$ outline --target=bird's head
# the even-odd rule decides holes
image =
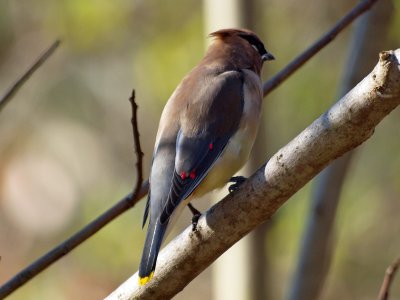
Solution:
[[[239,64],[248,64],[250,61],[254,66],[258,74],[260,72],[263,62],[275,59],[273,55],[266,50],[264,45],[260,38],[252,31],[245,29],[222,29],[210,34],[210,37],[214,38],[214,42],[210,50],[215,53],[221,54],[226,56]]]

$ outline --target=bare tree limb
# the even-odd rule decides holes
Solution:
[[[132,121],[134,143],[137,160],[136,164],[137,176],[136,184],[134,192],[129,194],[108,210],[87,225],[81,230],[59,245],[54,248],[17,274],[2,286],[0,288],[0,299],[2,299],[9,295],[45,269],[53,263],[71,251],[76,247],[93,235],[113,219],[132,207],[147,194],[148,188],[148,183],[147,181],[143,183],[142,168],[142,161],[143,155],[140,143],[137,119],[137,105],[135,101],[135,93],[133,89],[130,99],[132,110]]]
[[[336,23],[334,27],[327,32],[311,46],[300,55],[291,62],[282,70],[277,74],[270,80],[263,85],[264,96],[266,95],[278,86],[294,72],[329,43],[344,29],[350,24],[358,17],[368,10],[378,0],[363,0],[356,6],[346,15],[340,20]]]
[[[393,281],[394,277],[400,266],[400,257],[399,257],[387,268],[385,274],[383,282],[378,296],[378,300],[388,300],[389,298],[389,293],[390,287]]]
[[[342,187],[345,181],[347,171],[355,151],[351,151],[335,161],[320,173],[316,179],[309,212],[301,244],[299,256],[287,297],[290,300],[299,300],[318,299],[324,285],[327,276],[334,251],[334,226],[337,208],[340,198]],[[359,18],[353,32],[343,78],[340,88],[339,95],[344,95],[364,77],[374,65],[376,60],[376,55],[385,44],[393,10],[392,0],[381,0],[366,14]],[[369,37],[375,36],[373,42]]]
[[[147,180],[140,186],[140,191],[137,197],[132,198],[132,192],[124,197],[116,204],[72,236],[45,254],[20,272],[2,286],[0,288],[0,295],[8,295],[34,277],[53,263],[68,253],[99,230],[121,214],[132,207],[148,193],[149,184]],[[368,9],[376,0],[364,0],[351,11],[318,41],[295,59],[283,70],[271,79],[263,84],[264,93],[264,97],[268,94],[297,70],[302,65],[316,54],[325,46],[332,41],[334,37],[356,18]],[[332,35],[330,38],[325,37]]]
[[[0,112],[22,86],[40,66],[51,56],[60,44],[60,40],[56,40],[44,53],[40,55],[38,59],[32,64],[26,72],[22,74],[20,78],[18,78],[15,82],[0,99]]]
[[[212,207],[200,218],[197,232],[192,232],[191,226],[165,247],[158,258],[158,264],[153,279],[144,286],[139,286],[137,272],[105,299],[111,300],[142,299],[170,299],[181,290],[225,251],[255,227],[271,217],[288,199],[333,160],[361,144],[373,134],[375,128],[382,119],[400,104],[400,49],[393,51],[381,52],[379,62],[370,74],[339,101],[288,144],[280,150],[263,166],[234,192]]]

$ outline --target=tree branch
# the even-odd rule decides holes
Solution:
[[[39,56],[39,57],[29,68],[26,72],[21,75],[21,77],[16,80],[16,81],[0,99],[0,112],[22,86],[40,66],[51,56],[60,44],[60,40],[56,40],[43,54]]]
[[[141,191],[143,188],[142,184],[143,182],[143,153],[141,147],[140,140],[140,136],[138,128],[137,113],[138,106],[135,101],[135,90],[132,90],[131,96],[129,100],[131,104],[132,114],[131,122],[132,126],[133,138],[137,160],[136,164],[137,176],[137,180],[136,184],[135,189],[131,198],[131,206],[126,208],[128,209],[137,203],[144,195],[141,195]],[[146,186],[146,183],[143,185]],[[148,185],[147,188],[148,191]]]
[[[143,154],[141,148],[137,120],[137,106],[135,102],[135,93],[133,89],[130,99],[132,110],[132,117],[131,121],[133,129],[133,135],[137,160],[136,166],[137,172],[137,180],[134,192],[129,194],[78,232],[62,243],[54,248],[17,274],[2,286],[0,288],[0,299],[2,299],[10,294],[34,277],[53,263],[71,251],[76,247],[93,235],[113,219],[135,205],[148,191],[148,183],[147,181],[142,184],[143,179],[142,170],[142,162]]]
[[[149,184],[147,180],[140,186],[140,191],[137,197],[133,198],[131,193],[123,198],[116,204],[72,236],[54,248],[20,272],[2,286],[0,288],[0,295],[8,295],[27,282],[53,263],[68,253],[99,230],[121,214],[132,207],[144,196],[148,193]],[[334,37],[355,19],[373,5],[378,0],[364,0],[352,10],[344,17],[329,31],[312,46],[302,53],[280,72],[274,77],[263,84],[264,97],[268,94],[297,70],[302,65],[316,54],[325,46],[334,39]],[[129,201],[133,201],[132,205]]]
[[[378,296],[378,300],[388,300],[389,298],[389,290],[395,275],[400,266],[400,257],[399,257],[387,268],[385,274],[383,282]]]
[[[106,299],[169,299],[175,295],[225,251],[255,227],[271,217],[287,200],[332,161],[365,141],[373,134],[375,127],[384,117],[400,104],[400,50],[381,52],[378,64],[368,76],[339,101],[288,144],[280,150],[263,166],[254,174],[234,193],[229,195],[208,210],[199,220],[197,232],[192,232],[191,226],[165,247],[158,259],[158,264],[153,279],[144,286],[139,286],[137,272]]]
[[[344,29],[350,24],[358,17],[368,10],[378,0],[366,0],[362,1],[340,20],[336,23],[334,27],[327,32],[311,46],[300,55],[291,62],[282,70],[277,74],[270,80],[263,85],[263,91],[265,96],[278,86],[304,64],[312,57],[322,49],[329,43]]]
[[[336,214],[342,188],[345,182],[346,174],[355,151],[351,151],[335,161],[322,171],[316,178],[312,195],[309,215],[306,222],[297,263],[287,297],[288,300],[299,300],[318,299],[323,289],[335,249],[333,233]],[[344,74],[339,93],[341,97],[354,86],[369,72],[376,62],[376,55],[385,43],[393,9],[392,0],[380,0],[369,13],[358,19],[354,28]],[[372,42],[370,36],[376,37]]]

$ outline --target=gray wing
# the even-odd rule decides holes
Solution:
[[[193,100],[189,101],[181,121],[181,129],[179,130],[176,142],[176,152],[174,169],[172,175],[172,180],[169,193],[164,204],[160,217],[161,224],[167,222],[175,209],[181,201],[189,197],[206,176],[218,158],[223,152],[233,134],[237,131],[242,113],[244,100],[243,97],[243,74],[238,71],[226,72],[214,77],[214,79],[194,96]]]
[[[210,74],[204,77],[194,76],[194,78],[203,78],[199,81],[183,80],[181,88],[182,92],[175,95],[168,104],[169,112],[162,121],[163,126],[170,126],[160,134],[154,154],[150,178],[150,189],[148,201],[146,206],[143,224],[144,224],[150,211],[150,220],[139,270],[140,278],[150,277],[154,270],[161,245],[166,233],[170,217],[180,202],[188,197],[202,181],[218,158],[223,152],[231,137],[238,129],[243,109],[243,74],[237,70],[218,74]],[[180,120],[167,119],[178,115]],[[180,110],[179,115],[176,110]]]

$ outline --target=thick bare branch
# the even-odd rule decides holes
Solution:
[[[312,197],[310,210],[301,244],[299,256],[287,297],[288,300],[299,300],[318,299],[323,288],[334,252],[335,246],[333,233],[336,213],[342,189],[351,160],[355,151],[351,151],[335,161],[326,168],[317,176]],[[387,33],[390,27],[393,5],[390,0],[381,0],[366,14],[358,20],[354,29],[344,74],[339,93],[340,97],[345,94],[365,76],[376,62],[376,53],[380,51],[385,44]],[[373,41],[369,38],[372,36],[376,37]]]
[[[144,286],[139,287],[137,272],[107,298],[108,300],[119,299],[169,299],[180,291],[202,271],[231,246],[258,225],[268,219],[296,192],[323,169],[328,163],[361,144],[372,135],[377,124],[388,114],[400,104],[400,49],[393,51],[381,52],[378,64],[370,74],[337,103],[277,153],[234,193],[226,197],[206,212],[205,216],[200,218],[197,232],[192,232],[191,226],[164,248],[160,255],[154,278]]]
[[[64,256],[107,224],[121,214],[133,206],[148,193],[149,184],[146,180],[141,186],[138,196],[133,199],[131,193],[122,198],[119,202],[84,227],[69,238],[48,252],[16,275],[2,286],[0,288],[0,298],[3,294],[8,295],[24,284],[60,258]],[[334,39],[334,37],[359,16],[374,4],[378,0],[364,0],[343,18],[330,30],[323,36],[312,46],[302,53],[296,58],[278,74],[263,84],[264,93],[264,97],[268,94],[297,70],[308,60],[310,59]]]
[[[40,55],[38,59],[30,66],[26,72],[22,74],[20,78],[18,78],[15,82],[0,99],[0,112],[22,86],[41,65],[52,55],[59,45],[61,41],[57,40],[41,55]]]

